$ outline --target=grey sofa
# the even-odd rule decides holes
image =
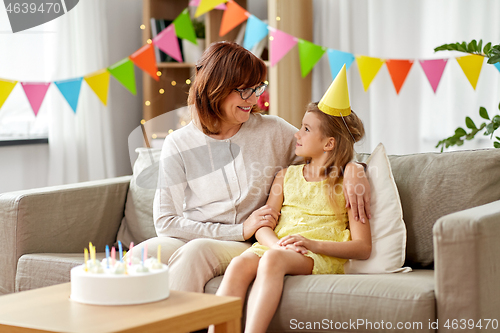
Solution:
[[[286,276],[282,300],[269,328],[269,332],[380,331],[454,331],[466,327],[468,331],[497,331],[500,318],[500,184],[500,150],[485,150],[390,156],[391,164],[400,195],[407,229],[407,262],[413,269],[411,273],[353,275]],[[114,244],[124,212],[131,176],[114,179],[0,194],[0,295],[46,286],[69,281],[70,268],[83,262],[82,250],[91,240],[98,250],[103,251],[105,244]],[[222,277],[216,277],[207,283],[205,292],[215,293]],[[483,328],[476,327],[480,320]]]

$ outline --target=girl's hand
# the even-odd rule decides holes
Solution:
[[[302,246],[297,246],[293,244],[283,245],[285,246],[279,245],[280,241],[277,242],[270,247],[271,249],[284,250],[290,250],[298,253],[305,254],[308,252],[308,249]]]
[[[253,236],[258,229],[262,227],[268,227],[274,229],[276,226],[280,213],[268,205],[266,205],[256,210],[247,218],[243,224],[243,236],[245,240],[246,240]]]
[[[292,235],[286,236],[279,240],[278,244],[285,247],[292,245],[298,248],[303,248],[307,251],[305,251],[306,254],[308,249],[309,250],[313,252],[318,252],[314,250],[315,242],[312,240],[306,238],[301,235],[295,234],[297,235]],[[302,250],[300,251],[296,252],[300,252],[304,254]]]

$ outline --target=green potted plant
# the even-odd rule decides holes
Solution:
[[[479,115],[484,119],[488,120],[490,122],[484,122],[478,127],[470,117],[466,117],[465,122],[466,127],[470,132],[460,126],[455,130],[455,134],[438,142],[435,148],[441,147],[441,153],[445,147],[446,148],[453,146],[459,146],[463,145],[465,140],[472,140],[480,132],[484,130],[483,134],[490,137],[492,140],[494,132],[500,127],[500,113],[491,118],[485,107],[479,107]],[[448,50],[453,51],[457,51],[472,54],[480,55],[488,58],[487,64],[494,64],[500,62],[500,44],[492,46],[490,42],[483,47],[482,46],[482,40],[478,41],[474,40],[468,43],[465,42],[450,44],[445,44],[435,48],[435,52]],[[493,144],[495,148],[500,148],[500,137],[496,135]],[[500,111],[500,103],[498,107]]]
[[[184,62],[189,63],[196,63],[199,58],[200,58],[202,54],[205,49],[205,24],[204,20],[197,19],[193,19],[192,22],[193,26],[196,36],[197,45],[194,44],[184,39],[182,42],[184,58]]]

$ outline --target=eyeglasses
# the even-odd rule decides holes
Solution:
[[[264,83],[260,85],[254,88],[240,89],[236,89],[234,90],[240,93],[240,97],[244,100],[246,100],[250,98],[255,91],[256,98],[262,95],[266,89],[268,84]]]

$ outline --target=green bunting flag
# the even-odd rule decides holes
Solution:
[[[108,70],[111,74],[116,79],[126,88],[134,95],[136,95],[136,89],[134,67],[133,63],[128,57],[122,60],[109,67],[108,66]]]
[[[302,77],[306,77],[327,50],[327,47],[323,47],[310,42],[299,38],[298,47],[299,45],[299,50],[300,64]]]
[[[173,21],[177,37],[188,40],[197,46],[196,36],[194,28],[191,20],[189,15],[188,8],[187,8],[182,11],[182,13]]]

